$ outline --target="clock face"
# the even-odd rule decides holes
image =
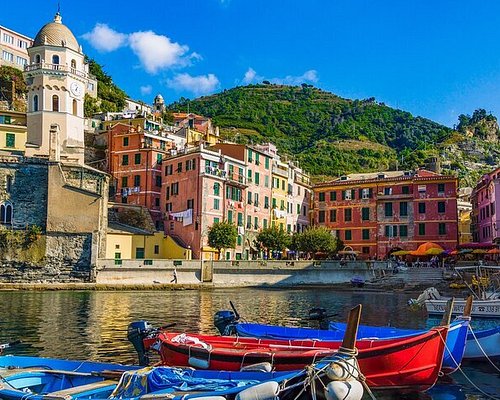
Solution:
[[[82,95],[82,86],[76,82],[72,82],[70,86],[70,90],[72,94],[78,97]]]

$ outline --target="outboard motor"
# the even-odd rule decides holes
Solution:
[[[328,330],[329,328],[329,319],[327,319],[333,315],[328,315],[326,310],[325,308],[317,307],[319,308],[314,308],[309,311],[309,315],[308,320],[318,321],[319,325],[320,330]]]
[[[139,365],[143,366],[147,366],[149,363],[149,358],[146,351],[143,341],[153,329],[152,325],[147,321],[141,320],[130,323],[127,330],[127,336],[128,340],[132,343],[138,355]]]
[[[233,325],[237,322],[236,314],[232,311],[228,310],[223,310],[215,313],[214,316],[214,326],[217,328],[221,335],[232,335],[236,333]]]

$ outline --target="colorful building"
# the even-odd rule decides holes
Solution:
[[[489,244],[498,244],[500,240],[500,236],[499,232],[500,226],[500,201],[497,201],[496,196],[498,193],[500,198],[500,167],[493,171],[484,175],[472,191],[471,197],[472,209],[471,226],[473,241],[478,243]]]
[[[164,162],[161,197],[161,203],[165,218],[165,233],[175,239],[185,247],[192,250],[193,258],[202,259],[218,258],[217,251],[209,246],[207,237],[209,227],[217,222],[228,221],[235,223],[238,227],[238,245],[236,249],[228,250],[230,254],[223,257],[233,258],[238,254],[241,258],[243,238],[245,207],[243,197],[246,184],[244,163],[237,159],[223,155],[219,150],[206,148],[202,145],[184,152],[170,154]]]
[[[257,146],[248,146],[239,144],[227,143],[220,143],[211,148],[218,149],[224,157],[229,157],[239,160],[244,169],[245,174],[243,178],[245,184],[242,188],[243,216],[244,226],[238,226],[239,235],[238,242],[239,246],[234,253],[236,259],[242,258],[247,259],[257,258],[259,254],[259,249],[255,248],[254,242],[257,235],[260,230],[271,226],[272,190],[271,192],[272,162],[272,157],[263,149]],[[230,251],[225,258],[233,256]]]
[[[27,136],[27,130],[26,113],[14,111],[6,111],[0,110],[0,151],[5,151],[11,154],[17,154],[21,155],[25,152]]]
[[[287,202],[287,231],[302,232],[310,225],[310,216],[311,188],[310,177],[300,168],[292,163],[289,163],[289,168]]]
[[[458,238],[457,193],[457,178],[423,170],[413,172],[395,171],[346,175],[332,181],[318,184],[314,188],[314,224],[327,226],[347,245],[360,253],[362,257],[384,258],[394,250],[415,250],[420,244],[431,241],[437,243],[446,249],[456,248]]]
[[[114,202],[146,206],[150,212],[157,230],[163,230],[163,217],[160,199],[162,183],[162,168],[163,158],[167,155],[174,145],[171,139],[155,130],[145,130],[142,124],[133,124],[131,119],[129,123],[118,122],[108,128],[108,172],[113,176]]]
[[[29,63],[29,58],[27,49],[32,45],[33,39],[12,30],[3,26],[0,26],[0,66],[8,66],[23,70],[25,66]]]

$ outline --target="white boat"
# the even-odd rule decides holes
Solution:
[[[455,268],[455,272],[460,276],[464,284],[466,284],[474,298],[471,317],[500,318],[500,293],[497,291],[500,267],[493,267],[478,265],[467,267],[459,267]],[[425,306],[429,314],[443,314],[449,297],[442,296],[436,288],[432,287],[427,289],[416,299],[411,299],[408,304],[413,305]],[[463,313],[466,301],[465,299],[456,299],[453,307],[452,314],[459,315]]]
[[[500,318],[500,299],[482,300],[475,299],[472,306],[471,317]],[[445,309],[448,298],[444,297],[437,299],[431,299],[425,300],[425,306],[429,314],[436,314],[440,315],[443,314]],[[456,300],[451,314],[461,315],[464,310],[466,300]]]
[[[463,358],[466,359],[483,359],[487,357],[491,359],[494,358],[500,358],[500,326],[490,329],[474,332],[476,331],[469,331],[466,344],[465,351]]]

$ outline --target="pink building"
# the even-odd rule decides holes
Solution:
[[[191,248],[194,258],[208,259],[217,257],[213,249],[208,246],[207,235],[209,227],[214,223],[226,220],[242,225],[244,219],[243,192],[245,187],[244,170],[244,164],[238,160],[223,156],[218,150],[212,151],[201,146],[190,151],[169,156],[164,161],[161,197],[161,202],[165,217],[165,233],[177,240],[182,246]],[[235,252],[239,250],[241,255],[241,245]]]
[[[270,226],[271,206],[271,157],[263,150],[253,146],[247,146],[239,144],[222,143],[214,146],[211,148],[220,150],[224,157],[230,157],[237,160],[244,165],[245,173],[245,183],[242,194],[242,201],[244,206],[243,225],[240,225],[239,219],[235,221],[238,225],[239,236],[238,237],[238,246],[234,255],[235,258],[250,259],[258,257],[259,251],[254,247],[254,242],[259,230]],[[227,251],[226,258],[231,256],[231,252]],[[238,218],[240,214],[238,210]]]
[[[500,230],[500,215],[499,202],[496,198],[497,192],[500,198],[500,167],[493,171],[484,175],[474,189],[471,195],[472,210],[471,223],[472,236],[474,242],[485,244],[494,244],[499,243],[500,239],[499,228]]]

